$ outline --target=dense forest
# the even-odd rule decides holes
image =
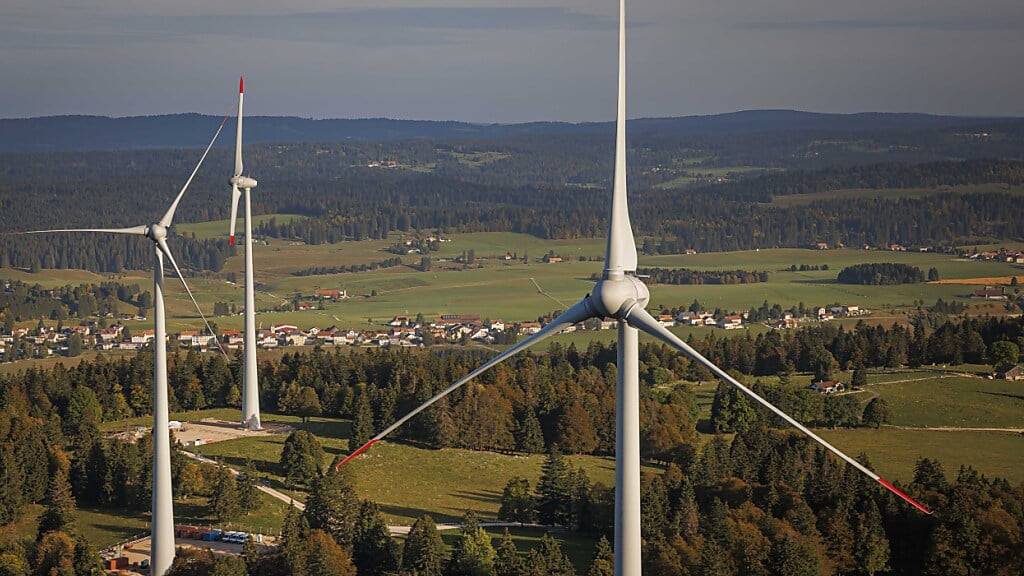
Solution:
[[[766,112],[762,117],[638,121],[630,139],[632,214],[635,231],[648,238],[647,251],[720,250],[805,246],[820,242],[849,245],[942,245],[1024,237],[1024,209],[1011,188],[1024,181],[1024,129],[1019,121],[916,117],[826,116]],[[285,213],[304,217],[287,222],[266,222],[256,227],[259,235],[314,244],[385,237],[389,232],[419,230],[524,232],[544,238],[596,237],[604,234],[612,147],[606,126],[538,125],[504,129],[473,129],[458,136],[431,128],[414,138],[378,138],[255,145],[248,154],[262,185],[254,198],[256,214]],[[199,154],[193,149],[2,153],[0,157],[0,233],[39,228],[135,224],[160,215]],[[5,235],[0,245],[0,266],[78,268],[107,271],[150,267],[151,249],[141,239],[58,234],[41,237]],[[230,173],[228,151],[215,149],[179,211],[181,221],[203,221],[227,218],[221,174]],[[179,236],[173,239],[180,261],[191,269],[218,271],[231,250],[223,239],[200,240]],[[928,188],[933,193],[832,199],[825,195],[807,203],[772,202],[773,198],[849,188]],[[950,187],[967,184],[988,185],[968,193]],[[53,173],[53,164],[67,168]]]
[[[837,277],[837,282],[845,284],[876,285],[890,285],[920,283],[925,281],[925,274],[920,268],[906,264],[892,263],[867,263],[847,267],[841,270]]]
[[[50,289],[17,281],[7,281],[0,293],[0,318],[9,334],[12,323],[45,318],[53,320],[64,320],[71,317],[83,319],[117,313],[125,308],[121,304],[127,304],[144,316],[153,303],[150,291],[144,291],[136,284],[127,285],[115,282],[103,282],[97,285],[89,284],[71,285]]]

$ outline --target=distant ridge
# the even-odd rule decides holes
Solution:
[[[0,152],[14,152],[198,147],[204,144],[204,137],[221,121],[219,117],[196,114],[177,114],[113,118],[100,116],[57,116],[17,119],[0,119]],[[295,117],[257,117],[247,119],[247,139],[253,143],[335,142],[351,139],[375,141],[428,138],[438,140],[505,136],[549,134],[573,135],[577,134],[612,133],[612,122],[573,123],[541,122],[514,124],[480,124],[452,121],[438,121],[378,119],[310,119]],[[896,129],[921,129],[976,125],[1001,120],[996,118],[962,117],[907,113],[828,114],[785,110],[753,110],[714,115],[639,119],[630,121],[633,134],[658,133],[675,136],[708,133],[745,133],[788,130],[850,131]]]

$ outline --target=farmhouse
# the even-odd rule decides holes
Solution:
[[[984,289],[975,290],[971,296],[972,298],[994,300],[1006,300],[1007,298],[1002,288],[985,287]]]
[[[845,386],[843,383],[829,380],[823,381],[814,382],[808,387],[812,390],[822,394],[831,394],[845,391]]]
[[[1017,365],[1003,372],[997,374],[998,378],[1005,380],[1014,381],[1024,380],[1024,369],[1021,365]]]

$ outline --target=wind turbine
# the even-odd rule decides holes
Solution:
[[[83,232],[121,234],[143,236],[151,240],[154,245],[154,301],[153,386],[152,395],[153,429],[151,524],[151,546],[150,555],[151,575],[161,576],[170,568],[175,556],[174,523],[171,474],[171,457],[168,424],[169,420],[166,343],[166,325],[164,295],[164,257],[170,262],[210,333],[215,334],[193,295],[167,244],[166,239],[179,203],[204,161],[226,122],[226,116],[216,131],[191,174],[165,214],[157,221],[147,225],[115,229],[63,229],[25,232],[31,234],[66,232]]]
[[[235,246],[235,231],[238,202],[243,190],[245,197],[245,247],[244,251],[245,271],[244,344],[243,394],[242,403],[242,427],[252,430],[261,430],[256,349],[256,336],[252,228],[251,189],[257,185],[257,180],[243,175],[242,144],[244,85],[244,77],[240,77],[237,114],[234,174],[230,180],[232,191],[232,200],[229,244]]]
[[[639,387],[638,332],[642,330],[692,358],[831,452],[922,512],[930,514],[929,510],[899,489],[832,445],[736,380],[664,327],[644,309],[650,297],[648,289],[636,275],[637,254],[628,214],[626,168],[626,89],[625,0],[620,1],[617,133],[614,184],[604,272],[589,294],[545,326],[541,331],[513,346],[442,391],[381,432],[337,464],[340,468],[419,413],[485,371],[537,343],[591,317],[618,320],[615,522],[614,534],[615,572],[616,576],[641,576],[640,408]]]

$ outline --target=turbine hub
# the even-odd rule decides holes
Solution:
[[[146,236],[155,242],[158,242],[167,238],[167,228],[159,223],[153,223],[148,226],[146,232]]]
[[[646,307],[650,297],[648,288],[641,280],[632,275],[618,274],[610,274],[595,285],[590,294],[590,300],[597,312],[606,318],[625,319],[629,312],[636,306]]]
[[[257,187],[257,182],[255,179],[245,176],[239,175],[231,178],[230,183],[240,189],[249,189]]]

